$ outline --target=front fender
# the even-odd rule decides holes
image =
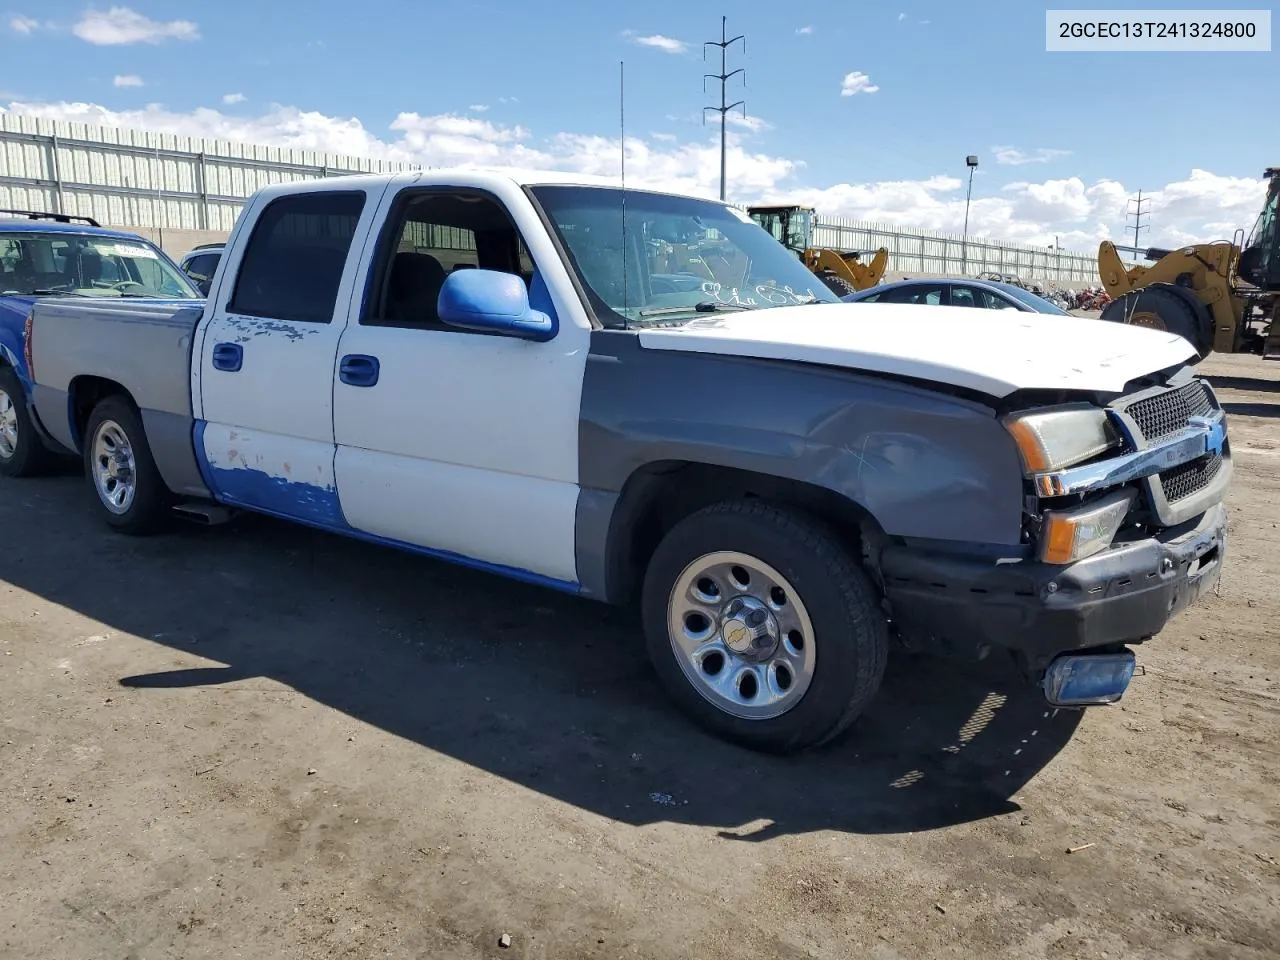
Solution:
[[[13,368],[25,392],[27,400],[31,398],[31,382],[24,358],[23,329],[29,308],[16,311],[11,303],[0,304],[0,361]]]
[[[688,461],[749,471],[824,487],[860,505],[890,536],[1016,547],[1021,540],[1022,468],[1013,440],[998,422],[993,409],[977,402],[909,384],[843,370],[766,360],[644,350],[626,332],[595,332],[584,382],[580,434],[580,482],[584,490],[618,494],[635,471],[657,461]]]

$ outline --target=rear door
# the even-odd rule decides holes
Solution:
[[[336,353],[358,279],[358,261],[383,185],[366,188],[319,183],[305,192],[280,192],[260,196],[225,252],[229,261],[209,299],[213,313],[206,323],[194,371],[193,396],[199,397],[195,445],[207,483],[221,502],[332,528],[343,527],[334,481],[333,386]],[[237,234],[250,229],[246,242]]]

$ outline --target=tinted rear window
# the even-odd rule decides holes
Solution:
[[[241,263],[229,312],[271,319],[321,323],[330,322],[334,313],[339,285],[358,221],[366,200],[363,192],[322,192],[283,197],[270,203],[257,220]]]

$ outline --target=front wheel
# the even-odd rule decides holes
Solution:
[[[25,405],[23,387],[11,367],[0,367],[0,475],[19,477],[36,476],[47,471],[55,457],[45,446],[36,432]]]
[[[757,750],[789,754],[830,741],[843,733],[872,700],[883,678],[888,646],[888,629],[876,592],[865,572],[831,530],[797,510],[756,501],[731,501],[710,507],[680,521],[660,543],[649,565],[643,586],[642,611],[649,655],[667,692],[694,721],[720,736]]]
[[[140,416],[133,404],[122,396],[114,395],[102,399],[92,411],[84,432],[84,458],[86,475],[96,494],[106,523],[124,533],[138,535],[151,533],[161,526],[170,505],[168,491],[153,459]]]

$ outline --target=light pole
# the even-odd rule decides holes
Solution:
[[[969,212],[974,172],[978,165],[978,156],[969,154],[966,158],[966,164],[969,169],[968,192],[967,190],[964,226],[964,232],[962,242],[962,274],[967,273],[967,239]]]

